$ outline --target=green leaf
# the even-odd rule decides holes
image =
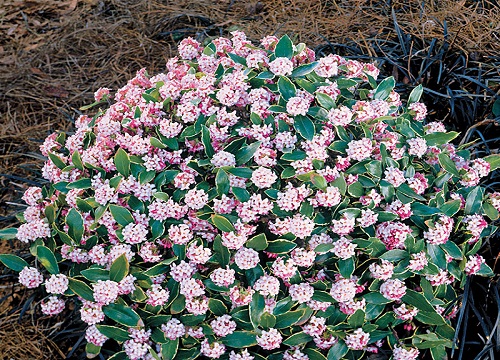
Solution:
[[[410,289],[407,289],[406,293],[402,298],[403,302],[413,306],[420,310],[420,311],[427,312],[435,313],[436,312],[434,308],[428,301],[423,294],[422,294]]]
[[[217,258],[217,262],[223,267],[229,265],[230,257],[230,252],[228,248],[222,244],[222,240],[220,235],[217,235],[214,240],[213,247],[215,253]]]
[[[404,183],[397,188],[397,193],[405,195],[407,197],[415,199],[422,201],[425,201],[426,199],[420,195],[415,192],[412,188],[410,188],[408,184]]]
[[[217,316],[221,316],[227,313],[228,312],[227,308],[222,301],[214,298],[210,298],[209,301],[208,305],[210,310],[213,314]]]
[[[269,71],[265,71],[259,74],[254,78],[259,79],[266,80],[269,79],[273,79],[275,75],[271,72]]]
[[[164,149],[168,147],[164,144],[158,139],[154,137],[151,137],[150,139],[150,143],[153,147],[157,148],[162,149]]]
[[[384,254],[380,256],[380,260],[381,259],[393,262],[408,258],[409,256],[408,252],[404,250],[398,249],[394,249],[384,253]]]
[[[433,360],[444,360],[448,359],[447,353],[445,347],[446,346],[440,345],[439,346],[435,346],[430,348],[431,354]]]
[[[247,163],[247,162],[251,160],[254,154],[258,149],[260,147],[261,143],[260,141],[256,141],[247,146],[242,147],[235,155],[236,161],[238,165],[242,165]]]
[[[0,230],[0,239],[3,240],[8,240],[15,239],[18,231],[17,228],[8,228]]]
[[[386,304],[391,302],[391,300],[389,300],[383,296],[383,295],[378,292],[371,292],[364,295],[363,298],[365,298],[366,302],[369,303],[373,304],[378,305]]]
[[[457,132],[451,131],[449,132],[443,133],[439,132],[431,133],[424,136],[424,140],[425,139],[428,146],[434,146],[447,144],[457,137],[460,134]]]
[[[42,246],[38,246],[36,249],[37,253],[37,257],[38,259],[47,270],[49,273],[54,274],[59,274],[59,269],[57,261],[53,253],[48,247]]]
[[[325,189],[326,191],[327,185],[328,185],[326,180],[322,175],[315,173],[313,175],[312,173],[311,180],[312,184],[317,188],[324,191]]]
[[[289,98],[295,97],[296,93],[296,88],[294,84],[286,77],[284,76],[280,76],[278,82],[277,81],[278,90],[283,99],[287,101],[291,99]]]
[[[327,360],[327,358],[317,350],[310,348],[306,348],[301,351],[304,353],[308,356],[309,360]]]
[[[267,251],[271,253],[276,253],[278,254],[287,253],[294,249],[297,245],[295,242],[283,239],[279,239],[277,240],[268,242],[268,246],[266,250]]]
[[[419,101],[423,92],[423,86],[420,84],[412,90],[409,96],[408,101],[408,105],[412,103],[417,102]]]
[[[304,76],[308,74],[314,70],[318,64],[317,62],[312,62],[310,63],[301,65],[296,68],[292,71],[291,77],[299,77]]]
[[[289,35],[285,35],[280,38],[280,39],[277,44],[274,51],[275,57],[279,58],[280,57],[284,57],[290,59],[292,59],[293,53],[293,45],[291,39],[287,36]]]
[[[109,209],[113,217],[117,223],[124,227],[129,224],[135,221],[129,210],[121,206],[115,205],[109,205]]]
[[[419,311],[415,317],[415,319],[425,324],[430,325],[441,325],[446,324],[446,323],[443,317],[434,311],[433,312],[425,311]]]
[[[231,190],[238,201],[243,202],[247,202],[250,198],[250,193],[245,189],[237,187],[232,187]]]
[[[66,216],[66,223],[68,226],[68,233],[70,237],[78,242],[82,239],[83,234],[84,230],[83,219],[81,215],[75,208],[71,208]]]
[[[151,277],[166,273],[168,269],[168,265],[177,260],[179,258],[176,256],[167,259],[151,267],[143,273],[145,275]]]
[[[486,202],[481,206],[483,206],[483,210],[484,212],[492,221],[498,219],[499,215],[500,215],[498,211],[495,207],[493,207],[491,203]]]
[[[91,288],[84,282],[73,278],[69,278],[69,289],[75,293],[78,296],[88,301],[90,301],[94,302],[93,292]]]
[[[167,343],[162,344],[161,346],[161,350],[162,358],[165,359],[174,359],[176,356],[178,348],[179,342],[179,338],[174,339],[176,340],[172,340],[168,339]]]
[[[476,214],[480,212],[481,208],[481,203],[483,196],[484,189],[478,186],[472,189],[467,196],[464,210],[465,214],[469,215],[470,214]]]
[[[363,310],[359,309],[355,312],[355,313],[348,318],[348,322],[351,327],[354,328],[358,328],[362,327],[365,321],[365,314]]]
[[[100,346],[97,346],[91,343],[87,343],[85,347],[86,356],[89,360],[90,359],[97,357],[100,354],[101,348]]]
[[[394,77],[390,77],[385,79],[381,81],[375,90],[373,97],[374,100],[386,100],[395,87],[395,81]]]
[[[360,182],[356,182],[348,186],[347,190],[350,196],[358,198],[365,194],[364,188]]]
[[[218,169],[217,172],[215,181],[216,183],[216,187],[218,195],[220,196],[224,194],[228,194],[230,187],[229,179],[225,171],[221,169]]]
[[[332,110],[331,109],[336,107],[336,103],[335,102],[329,95],[319,92],[317,93],[316,94],[316,99],[319,105],[328,110]]]
[[[52,153],[48,153],[48,156],[55,166],[62,170],[63,169],[68,165],[60,158],[56,155]]]
[[[233,225],[228,219],[221,215],[213,214],[211,216],[212,223],[220,230],[224,232],[231,232],[235,231],[235,229]]]
[[[443,211],[437,208],[428,206],[421,203],[415,202],[411,204],[411,208],[414,215],[419,216],[429,216],[437,214]]]
[[[114,163],[118,172],[126,178],[130,175],[130,160],[128,155],[126,151],[120,148],[117,151],[114,158]]]
[[[82,160],[80,154],[78,150],[76,150],[72,155],[72,162],[74,166],[78,169],[83,171],[84,170],[84,166],[82,162]]]
[[[91,185],[91,180],[87,178],[83,178],[75,181],[71,183],[67,184],[67,189],[86,189],[91,188],[92,184]]]
[[[299,309],[301,310],[289,311],[285,312],[276,316],[276,321],[275,328],[280,329],[288,328],[292,326],[296,323],[302,318],[305,313],[305,309]]]
[[[460,176],[455,164],[446,153],[441,153],[439,154],[438,155],[438,159],[439,163],[442,167],[445,170],[449,173],[455,176]]]
[[[110,276],[110,280],[117,282],[119,282],[128,274],[129,270],[129,263],[125,254],[122,254],[112,263],[109,274]]]
[[[206,155],[211,159],[214,156],[215,152],[211,143],[211,139],[209,129],[204,125],[202,125],[202,143],[203,143]]]
[[[266,329],[273,328],[275,327],[276,323],[277,320],[275,316],[267,312],[264,312],[262,316],[261,315],[260,326]]]
[[[247,63],[245,58],[240,56],[233,53],[227,53],[228,57],[230,57],[234,62],[242,65],[246,67],[247,67]]]
[[[253,248],[255,250],[260,251],[265,250],[268,246],[268,242],[265,234],[261,233],[253,237],[246,242],[245,246],[249,248]]]
[[[315,134],[315,128],[313,123],[309,118],[305,116],[298,115],[296,116],[295,117],[294,123],[293,125],[295,129],[304,139],[308,140],[312,140]]]
[[[256,337],[256,333],[249,331],[234,331],[233,333],[226,336],[220,340],[223,344],[229,347],[234,348],[245,348],[257,345]]]
[[[338,265],[340,274],[345,278],[351,278],[352,275],[354,271],[355,266],[353,257],[345,260],[341,259],[338,260]]]
[[[394,220],[398,218],[398,216],[392,212],[380,211],[381,212],[377,212],[378,216],[377,220],[379,221],[377,222],[386,222]]]
[[[440,207],[440,211],[450,217],[454,216],[460,209],[461,207],[461,201],[462,200],[458,199],[457,200],[453,200],[446,202],[442,205]]]
[[[250,178],[251,178],[253,172],[250,168],[242,167],[233,167],[225,169],[226,171],[236,176],[249,179]]]
[[[324,291],[316,290],[315,289],[312,299],[317,301],[324,302],[334,303],[336,302],[330,294]]]
[[[463,257],[462,251],[453,241],[449,240],[444,244],[440,245],[443,250],[450,256],[454,259],[462,259]]]
[[[492,154],[494,155],[490,155],[483,158],[483,160],[489,163],[490,165],[490,171],[493,171],[499,168],[500,168],[500,155],[498,154]],[[500,103],[499,101],[500,99],[499,99],[495,102]]]
[[[283,341],[283,344],[289,346],[295,346],[308,343],[310,341],[314,339],[309,335],[302,331],[292,335]]]
[[[249,305],[249,310],[250,318],[252,325],[256,328],[259,326],[261,317],[264,312],[265,306],[265,300],[263,296],[259,293],[257,292],[252,295],[252,300],[250,304]]]
[[[105,325],[101,325],[97,324],[96,326],[100,333],[116,341],[121,342],[125,341],[129,339],[129,335],[127,331],[123,329],[113,326]]]
[[[83,270],[79,273],[88,280],[92,282],[96,282],[99,280],[104,280],[102,281],[110,280],[109,275],[109,271],[104,269],[98,268],[88,268],[90,269]]]
[[[487,264],[483,263],[478,271],[477,273],[476,271],[476,275],[487,277],[491,277],[495,275],[495,274],[493,271]]]
[[[0,262],[2,263],[7,267],[14,271],[19,272],[29,265],[25,260],[15,255],[9,254],[0,254]]]
[[[129,359],[125,351],[121,351],[116,353],[107,359],[110,360],[127,360]]]
[[[346,355],[349,350],[347,346],[343,340],[339,340],[336,344],[332,346],[328,352],[327,357],[328,360],[337,360],[341,359]]]
[[[356,86],[358,83],[354,80],[346,78],[340,78],[338,79],[337,80],[337,85],[339,89],[347,89]]]
[[[117,303],[113,303],[103,307],[103,311],[106,316],[118,323],[127,326],[132,327],[136,327],[142,325],[142,321],[140,317],[132,308],[127,305]]]

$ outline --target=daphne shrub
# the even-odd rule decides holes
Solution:
[[[193,359],[199,357],[236,360],[266,359],[356,359],[381,351],[396,360],[421,358],[428,351],[434,359],[444,359],[454,336],[452,321],[459,309],[457,299],[469,275],[493,275],[478,251],[496,228],[487,222],[499,218],[500,193],[486,193],[479,181],[500,166],[499,155],[473,159],[466,147],[456,147],[450,142],[460,134],[446,131],[441,122],[426,122],[427,107],[419,101],[423,87],[417,86],[403,103],[391,77],[379,81],[377,66],[331,55],[319,59],[303,44],[293,45],[289,37],[265,37],[257,48],[239,31],[231,39],[219,38],[204,46],[189,37],[180,43],[178,56],[167,61],[167,72],[151,77],[143,69],[112,97],[108,89],[98,89],[94,105],[110,104],[92,117],[84,115],[77,120],[74,134],[54,133],[40,147],[47,160],[42,170],[48,186],[28,189],[23,198],[28,205],[18,229],[6,229],[0,234],[29,243],[35,266],[12,254],[0,255],[0,261],[19,273],[19,282],[29,288],[44,287],[46,296],[40,303],[43,314],[60,314],[69,300],[75,302],[86,325],[87,357],[114,351],[113,359]]]

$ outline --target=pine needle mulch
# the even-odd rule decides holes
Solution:
[[[0,15],[0,228],[15,224],[15,213],[23,209],[20,197],[25,187],[44,183],[41,174],[42,158],[38,152],[39,145],[49,133],[59,130],[71,131],[74,120],[80,115],[79,107],[92,102],[93,92],[100,87],[119,88],[143,66],[152,74],[163,71],[167,59],[175,55],[176,45],[182,38],[190,36],[202,41],[215,37],[228,35],[230,31],[243,30],[253,42],[268,34],[281,35],[287,33],[296,41],[304,42],[320,54],[333,52],[356,59],[378,62],[384,76],[395,76],[398,91],[424,84],[424,98],[434,119],[444,121],[446,125],[462,132],[464,142],[477,140],[476,152],[498,153],[500,105],[500,6],[497,0],[263,0],[259,1],[209,0],[2,0]],[[20,325],[18,304],[30,298],[25,293],[20,297],[12,276],[6,269],[0,267],[0,359],[56,359],[62,356],[76,356],[73,345],[81,341],[81,326],[59,319],[38,318],[25,312]],[[473,339],[489,353],[487,336],[494,327],[496,317],[488,318],[499,303],[497,283],[478,283],[479,303],[468,302],[471,315],[480,319],[469,325],[473,332],[483,333]],[[491,246],[486,249],[489,263],[494,266],[500,247]],[[18,244],[0,243],[0,253],[18,249]],[[493,189],[499,189],[498,173],[488,179]]]

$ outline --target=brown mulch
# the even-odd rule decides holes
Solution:
[[[462,52],[468,60],[486,63],[498,56],[500,36],[500,7],[496,0],[395,0],[391,1],[361,0],[212,0],[150,0],[2,0],[0,7],[0,228],[14,223],[14,213],[23,209],[20,195],[25,187],[42,183],[40,168],[44,162],[37,150],[44,137],[56,130],[70,130],[81,106],[91,103],[94,91],[101,87],[119,88],[143,66],[151,73],[162,71],[168,58],[175,55],[176,44],[187,35],[202,40],[212,37],[227,36],[230,31],[242,30],[254,41],[270,34],[281,35],[287,33],[296,41],[304,42],[312,48],[324,45],[351,43],[365,56],[374,56],[374,38],[381,42],[402,42],[401,33],[410,34],[414,39],[446,41],[452,45],[452,51]],[[56,359],[63,355],[49,338],[57,322],[38,324],[35,317],[18,325],[18,313],[10,314],[5,303],[0,305],[0,359]],[[3,244],[0,253],[10,251],[9,245]],[[497,92],[499,84],[491,84]]]
[[[43,325],[33,319],[26,319],[30,316],[24,316],[22,322],[19,321],[20,311],[12,313],[8,313],[6,309],[0,312],[0,359],[4,360],[33,359],[64,359],[67,357],[50,338],[51,334],[58,329],[59,324],[55,323],[49,328]]]

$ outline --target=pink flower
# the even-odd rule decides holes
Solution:
[[[306,283],[302,283],[300,284],[295,284],[290,286],[289,291],[291,297],[293,301],[297,301],[301,304],[310,301],[314,293],[314,288],[310,285]]]
[[[356,293],[356,284],[352,281],[348,279],[341,278],[332,284],[332,288],[331,289],[330,294],[336,301],[341,302],[347,302],[353,300]]]
[[[260,347],[266,350],[270,350],[275,349],[280,347],[281,343],[283,340],[282,336],[279,332],[279,331],[273,328],[271,328],[267,331],[262,331],[260,336],[256,337],[257,342]]]
[[[469,257],[469,259],[465,265],[465,269],[464,270],[467,275],[472,275],[476,273],[480,270],[481,266],[485,261],[483,257],[479,255],[473,255]]]
[[[253,171],[251,178],[251,180],[258,188],[262,189],[263,188],[267,188],[271,187],[271,185],[275,183],[278,177],[277,176],[272,170],[264,167],[260,167]]]
[[[415,113],[414,118],[414,119],[418,121],[422,121],[426,117],[427,113],[427,107],[422,103],[418,102],[414,102],[408,106],[408,109],[414,112]]]
[[[283,76],[289,75],[292,73],[293,69],[293,65],[292,61],[287,58],[283,57],[279,57],[269,63],[269,70],[276,75]]]
[[[348,334],[345,339],[345,344],[346,342],[347,347],[353,350],[362,350],[366,347],[368,343],[370,338],[369,334],[364,332],[361,328],[357,328],[352,334]]]
[[[20,271],[19,276],[19,281],[20,283],[28,288],[37,288],[43,281],[43,277],[39,271],[35,268],[26,266]]]
[[[43,302],[41,304],[42,313],[43,313],[50,316],[59,314],[60,313],[64,310],[65,306],[65,304],[64,300],[59,298],[55,296],[50,296],[48,300],[49,301]]]
[[[373,151],[373,147],[372,140],[367,138],[364,138],[360,140],[352,140],[348,145],[346,152],[349,158],[353,160],[361,161],[365,159],[370,157]]]
[[[418,359],[419,355],[419,350],[416,348],[410,348],[406,349],[397,345],[394,348],[393,352],[393,356],[394,360],[414,360]]]
[[[380,293],[386,298],[390,300],[397,301],[401,299],[406,293],[406,287],[402,281],[397,279],[389,279],[382,284],[380,288]]]
[[[306,116],[304,115],[306,115],[310,105],[309,101],[301,97],[293,97],[288,100],[286,107],[288,113],[293,116],[300,115]]]

